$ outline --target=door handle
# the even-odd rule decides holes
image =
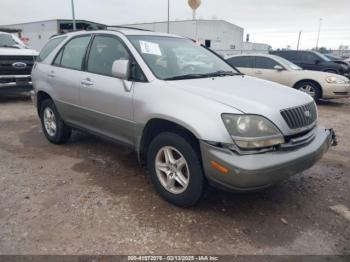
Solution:
[[[92,86],[94,84],[91,80],[90,78],[87,78],[83,80],[82,79],[81,84],[84,86]]]
[[[54,71],[51,71],[48,75],[48,77],[53,78],[56,76]]]

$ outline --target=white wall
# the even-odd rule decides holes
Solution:
[[[46,21],[29,23],[9,25],[4,26],[4,27],[9,28],[21,29],[22,31],[22,37],[26,37],[29,38],[28,47],[35,50],[40,51],[52,35],[57,34],[57,20],[49,20],[51,21]]]
[[[211,47],[213,50],[242,49],[243,32],[243,28],[232,24],[222,20],[188,20],[184,21],[170,21],[170,33],[186,37],[193,39],[197,39],[201,41],[207,40],[211,40]],[[127,26],[150,30],[158,32],[167,32],[167,22],[157,22],[155,23],[131,24]]]

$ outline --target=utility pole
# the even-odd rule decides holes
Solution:
[[[297,46],[297,50],[299,50],[300,42],[302,31],[299,31],[299,34]]]
[[[167,33],[170,33],[170,0],[168,0],[168,9],[167,24]]]
[[[324,19],[320,18],[319,23],[318,33],[317,38],[316,46],[316,50],[318,50],[319,41],[321,28],[322,20]]]
[[[75,11],[74,8],[74,0],[71,0],[72,15],[73,23],[73,31],[76,31],[77,28],[76,27]]]

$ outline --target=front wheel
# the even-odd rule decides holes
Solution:
[[[196,149],[195,141],[188,136],[176,134],[177,133],[164,132],[154,138],[150,145],[147,156],[147,164],[150,175],[150,178],[157,192],[167,201],[178,206],[187,207],[195,205],[201,198],[203,194],[205,186],[205,180],[202,169],[201,161],[198,153]]]
[[[306,81],[298,84],[295,88],[309,95],[317,102],[318,102],[321,97],[322,92],[320,88],[316,83],[308,81]]]

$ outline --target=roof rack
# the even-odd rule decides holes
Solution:
[[[111,26],[107,29],[109,30],[113,30],[113,28],[129,29],[134,30],[138,30],[143,31],[154,32],[151,30],[138,28],[134,27],[122,26]]]

